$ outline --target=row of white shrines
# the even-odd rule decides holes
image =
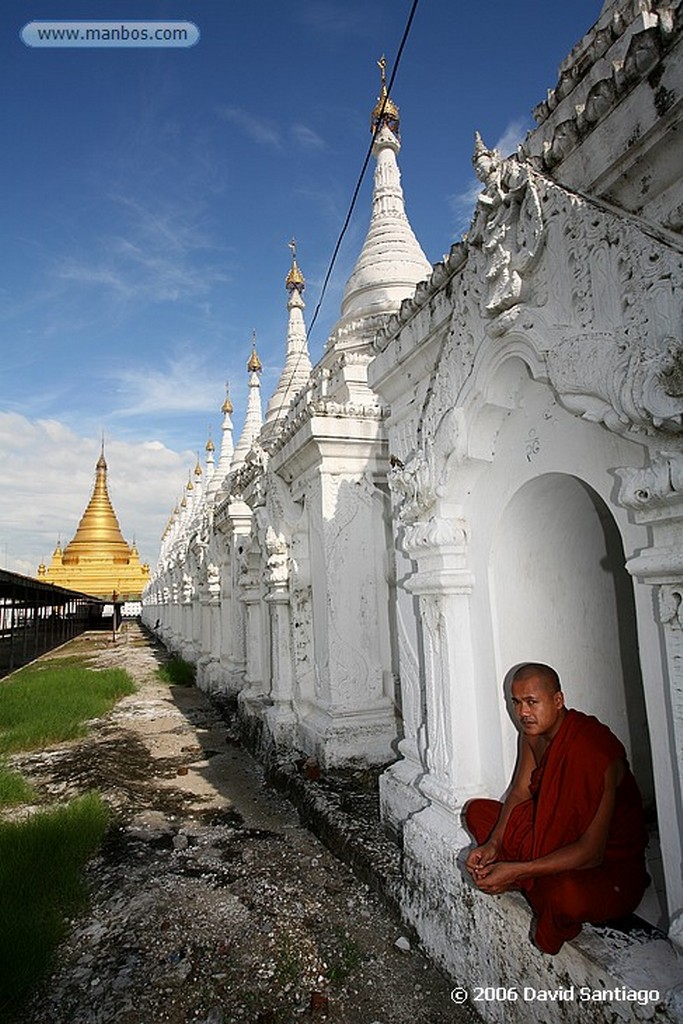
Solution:
[[[225,402],[221,450],[216,466],[212,449],[164,534],[160,559],[143,599],[143,618],[170,649],[196,664],[199,686],[236,695],[240,714],[265,749],[304,752],[328,767],[391,763],[381,776],[381,816],[403,845],[403,912],[427,947],[452,974],[483,986],[574,984],[661,988],[659,1019],[676,1019],[674,986],[683,938],[683,498],[682,193],[680,141],[670,120],[680,108],[652,102],[653,84],[681,70],[678,12],[627,2],[606,3],[600,19],[563,65],[559,85],[535,113],[540,123],[516,156],[505,159],[476,140],[475,167],[483,186],[469,234],[436,267],[429,266],[406,218],[398,168],[398,111],[388,99],[375,139],[376,170],[370,231],[345,290],[340,318],[316,367],[310,367],[303,316],[303,279],[295,258],[287,279],[289,322],[284,370],[262,423],[257,352],[249,359],[250,395],[244,429],[233,451],[230,401]],[[517,739],[504,690],[511,669],[528,660],[556,667],[570,705],[598,716],[623,740],[651,817],[650,873],[654,879],[641,911],[662,932],[618,941],[589,928],[552,959],[529,944],[529,912],[520,896],[488,897],[470,887],[461,870],[461,852],[470,842],[459,819],[463,804],[474,795],[501,796],[514,769]],[[525,1020],[524,1004],[478,1006],[490,1019]],[[637,200],[634,167],[659,183]],[[643,141],[626,146],[625,133],[637,118]],[[622,1013],[651,1015],[634,1001]]]

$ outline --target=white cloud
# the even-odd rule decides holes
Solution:
[[[318,151],[326,149],[326,144],[322,137],[310,128],[302,124],[298,123],[293,125],[290,130],[293,138],[302,148],[311,151]]]
[[[167,365],[161,369],[155,367],[115,368],[110,379],[116,383],[117,389],[124,397],[125,405],[114,410],[110,415],[117,417],[143,416],[158,413],[169,415],[175,413],[204,412],[219,408],[222,401],[222,381],[217,381],[215,374],[196,353],[189,349],[169,359]]]
[[[33,420],[15,413],[0,412],[0,566],[29,575],[34,575],[40,560],[49,560],[59,537],[64,545],[72,538],[92,493],[99,450],[98,439],[82,437],[58,420]],[[161,534],[195,460],[195,453],[173,451],[158,441],[128,442],[109,437],[105,441],[110,496],[125,538],[130,544],[135,538],[142,559],[156,563]]]
[[[215,284],[227,282],[229,276],[217,265],[211,265],[202,255],[216,250],[217,246],[203,227],[201,211],[191,209],[187,202],[162,205],[156,202],[140,202],[130,197],[114,193],[109,196],[117,211],[117,221],[124,229],[119,235],[101,235],[87,259],[70,255],[53,260],[53,277],[60,283],[95,286],[109,288],[120,300],[173,301],[198,298],[210,294]]]
[[[526,135],[529,128],[529,124],[528,119],[517,119],[510,122],[503,133],[493,146],[504,156],[508,156],[516,152],[518,145],[522,142]]]
[[[281,137],[277,128],[270,122],[265,119],[257,117],[240,108],[222,106],[219,110],[220,115],[226,120],[238,125],[253,141],[261,145],[273,146],[277,148],[281,147]]]

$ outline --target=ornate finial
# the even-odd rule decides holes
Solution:
[[[388,94],[386,80],[386,59],[384,55],[377,62],[381,76],[381,91],[371,115],[371,132],[376,135],[384,124],[394,135],[399,139],[399,109],[393,102]]]
[[[226,397],[222,406],[221,410],[223,414],[231,414],[234,410],[233,404],[230,398],[230,387],[229,382],[227,379],[225,384],[226,390]]]
[[[205,447],[205,451],[208,453],[213,453],[215,450],[215,445],[212,439],[212,433],[211,426],[209,426],[208,431],[208,438]]]
[[[203,475],[203,471],[200,465],[199,452],[196,452],[196,464],[194,470],[194,474],[196,477],[200,477]]]
[[[247,368],[250,373],[258,373],[262,372],[263,367],[256,350],[256,332],[254,328],[252,332],[252,352],[247,364]]]
[[[188,471],[188,482],[186,486],[186,491],[189,492],[193,490],[194,488],[191,477],[191,471]]]
[[[101,448],[100,455],[96,464],[96,469],[98,470],[102,469],[105,470],[107,469],[107,465],[104,452],[104,430],[102,430],[101,443]]]
[[[288,244],[292,254],[292,266],[286,278],[285,285],[287,290],[291,292],[295,289],[300,292],[304,290],[305,284],[305,280],[298,266],[296,259],[296,243],[293,238]]]

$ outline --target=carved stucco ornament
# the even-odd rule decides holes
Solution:
[[[668,338],[660,349],[643,347],[638,338],[634,341],[599,332],[587,333],[564,339],[547,356],[550,380],[565,406],[573,413],[593,422],[597,422],[618,433],[634,430],[652,434],[662,429],[675,433],[681,432],[683,420],[683,396],[680,382],[683,368],[683,351],[676,341]]]
[[[477,210],[468,238],[469,244],[482,250],[486,261],[485,277],[488,287],[482,310],[483,316],[496,320],[490,331],[494,336],[504,333],[516,320],[523,297],[523,282],[537,262],[544,241],[544,225],[538,193],[530,168],[516,157],[503,159],[497,150],[488,150],[477,132],[473,160],[475,173],[485,187],[477,201]]]
[[[462,408],[450,408],[442,415],[434,432],[428,431],[421,437],[421,446],[407,461],[405,465],[397,463],[388,474],[389,488],[403,499],[396,516],[404,528],[403,547],[412,556],[422,550],[451,546],[463,548],[469,539],[469,528],[463,517],[442,515],[440,508],[441,499],[446,495],[448,475],[452,464],[463,458]]]
[[[284,536],[276,531],[269,525],[266,530],[265,537],[265,546],[267,557],[266,569],[264,574],[267,584],[273,587],[285,587],[289,580],[289,546]]]
[[[643,469],[627,468],[618,471],[622,482],[618,500],[622,505],[639,511],[667,507],[679,502],[683,504],[683,453],[670,453],[662,452],[653,456],[651,465]]]

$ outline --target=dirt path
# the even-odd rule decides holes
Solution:
[[[344,1024],[453,1024],[478,1018],[450,1000],[448,983],[414,950],[404,951],[395,944],[405,933],[377,899],[301,825],[292,805],[265,784],[261,772],[203,694],[194,688],[170,687],[159,682],[154,671],[165,653],[131,625],[115,647],[107,635],[87,634],[55,655],[88,652],[96,665],[121,665],[137,680],[139,691],[120,701],[111,714],[95,723],[87,739],[46,752],[14,758],[15,765],[34,782],[47,801],[62,800],[95,787],[115,810],[117,822],[101,854],[88,868],[91,908],[73,923],[53,974],[38,991],[19,1020],[20,1024],[187,1024],[282,1024],[310,1020]]]

